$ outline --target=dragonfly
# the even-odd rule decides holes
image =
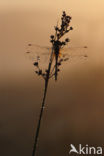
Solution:
[[[60,71],[59,66],[63,65],[62,64],[62,62],[66,62],[66,61],[70,60],[70,62],[74,62],[80,59],[81,60],[86,60],[88,56],[87,53],[86,49],[88,48],[87,46],[71,47],[67,45],[65,46],[61,46],[60,41],[58,42],[56,41],[52,47],[48,46],[43,46],[32,43],[29,43],[26,48],[26,54],[29,58],[30,59],[32,60],[34,65],[37,66],[39,71],[35,71],[38,75],[42,74],[42,70],[40,69],[43,68],[46,64],[47,66],[47,61],[49,61],[50,57],[51,54],[52,56],[52,62],[53,64],[52,69],[50,75],[50,77],[55,76],[55,80],[57,80],[57,76],[59,71]],[[41,64],[41,68],[38,66],[38,63]],[[45,77],[46,75],[44,74],[41,76]],[[46,70],[46,67],[45,68]],[[47,70],[46,71],[47,73]]]

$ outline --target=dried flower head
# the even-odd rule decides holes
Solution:
[[[58,23],[54,28],[55,32],[54,36],[53,33],[50,37],[50,41],[52,45],[52,50],[53,48],[55,53],[59,53],[60,49],[62,48],[70,41],[69,38],[67,38],[62,41],[61,42],[61,38],[71,30],[72,30],[74,29],[70,26],[71,18],[72,20],[71,16],[67,15],[65,11],[63,11],[61,19],[61,21],[60,26]],[[40,76],[41,75],[46,81],[47,77],[48,74],[48,78],[50,78],[54,76],[57,77],[57,72],[61,71],[59,69],[59,68],[62,64],[63,61],[67,61],[69,59],[65,58],[63,59],[59,57],[58,58],[58,54],[55,54],[56,63],[51,70],[50,72],[49,69],[46,69],[43,73],[43,71],[40,67],[39,62],[40,64],[40,57],[37,57],[37,61],[33,63],[35,64],[34,65],[36,68],[36,74]],[[28,46],[32,46],[32,44],[28,44]],[[57,79],[56,77],[55,79]]]

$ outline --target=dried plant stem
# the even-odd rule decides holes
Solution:
[[[48,82],[45,86],[44,94],[42,104],[40,113],[37,127],[35,138],[35,142],[34,143],[32,156],[35,156],[37,144],[39,135],[40,128],[41,122],[42,117],[44,108],[45,102],[47,92]]]
[[[59,66],[63,61],[63,59],[58,60],[60,51],[60,49],[64,47],[69,41],[69,40],[67,37],[64,41],[60,41],[61,38],[67,33],[74,28],[70,27],[69,26],[69,22],[70,24],[71,17],[66,15],[65,11],[64,10],[61,18],[61,24],[59,28],[58,24],[56,27],[55,25],[55,35],[51,35],[50,37],[51,39],[50,41],[52,45],[52,51],[50,57],[48,68],[44,73],[43,73],[42,69],[39,68],[39,64],[37,60],[37,62],[34,62],[34,66],[36,66],[38,70],[37,72],[36,70],[36,74],[39,75],[40,75],[44,78],[45,82],[44,94],[43,97],[42,104],[41,108],[38,122],[36,132],[35,139],[34,143],[32,156],[36,156],[37,143],[38,143],[39,134],[41,123],[42,118],[45,104],[46,94],[47,96],[47,91],[49,80],[51,77],[55,76],[55,80],[57,80],[57,74],[59,70]],[[53,69],[51,71],[51,67],[53,60],[53,56],[54,56],[56,61]],[[31,46],[31,44],[28,45]]]
[[[45,102],[47,91],[49,79],[51,68],[53,58],[52,60],[53,55],[52,57],[53,53],[53,48],[51,54],[48,68],[46,77],[45,82],[45,86],[44,93],[43,97],[42,104],[41,108],[38,122],[36,131],[35,140],[33,148],[32,156],[35,156],[36,154],[37,145],[39,136],[39,134],[41,123],[42,118],[45,104]]]

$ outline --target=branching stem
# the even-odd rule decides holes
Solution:
[[[51,54],[48,68],[46,77],[45,82],[44,94],[43,97],[42,104],[41,108],[38,122],[36,132],[34,144],[33,149],[32,156],[35,156],[36,154],[37,145],[39,136],[39,134],[41,123],[42,118],[44,109],[46,96],[48,87],[48,84],[50,76],[51,67],[53,59],[52,60],[53,52],[53,47],[52,50]]]

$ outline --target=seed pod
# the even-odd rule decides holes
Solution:
[[[38,74],[38,71],[35,71],[36,74]]]
[[[66,30],[66,33],[70,31],[68,30]]]
[[[60,66],[61,64],[59,61],[57,65]]]
[[[66,43],[64,42],[62,42],[62,45],[66,45]]]
[[[45,70],[46,73],[48,73],[48,70]]]
[[[37,74],[42,75],[42,70],[39,70],[39,73]]]
[[[34,66],[38,66],[38,62],[34,62]]]
[[[54,39],[54,35],[51,35],[50,38],[53,39]]]
[[[58,73],[60,70],[61,69],[57,69]]]
[[[67,39],[66,37],[65,42],[69,42],[70,41],[68,37]]]
[[[70,30],[73,30],[73,27],[70,27]]]

